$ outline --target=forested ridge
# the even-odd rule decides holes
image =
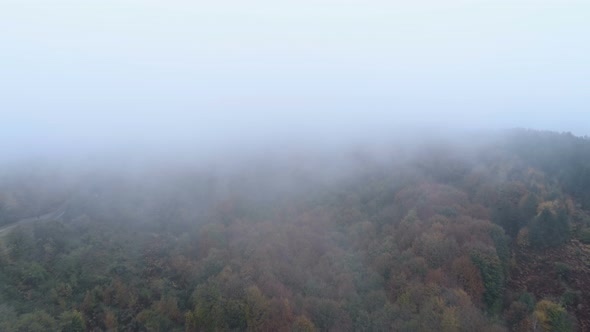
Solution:
[[[360,147],[342,157],[298,154],[245,161],[225,172],[196,167],[152,167],[129,173],[89,168],[72,172],[38,163],[16,168],[7,166],[0,171],[0,227],[49,212],[67,204],[64,214],[54,220],[22,223],[0,236],[0,331],[520,331],[590,331],[590,140],[569,134],[518,129],[467,140],[424,140],[409,147],[394,143],[376,151]]]

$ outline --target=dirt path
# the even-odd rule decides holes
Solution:
[[[25,218],[18,221],[9,225],[0,228],[0,237],[6,236],[13,229],[20,225],[36,222],[45,222],[57,219],[63,216],[67,208],[67,203],[69,202],[64,202],[60,207],[53,211],[47,213],[43,215],[37,217]]]

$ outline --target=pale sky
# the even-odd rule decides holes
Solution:
[[[388,130],[410,125],[489,128],[530,127],[590,135],[590,1],[542,0],[335,1],[323,0],[278,1],[170,0],[0,0],[0,141],[0,147],[19,147],[42,150],[57,146],[89,146],[143,142],[159,143],[175,141],[214,142],[252,137],[271,139],[277,135],[338,135]]]

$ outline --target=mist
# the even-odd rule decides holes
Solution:
[[[587,55],[590,51],[585,39],[590,31],[586,18],[590,8],[584,1],[424,1],[412,2],[353,1],[253,2],[224,1],[220,2],[88,1],[3,1],[0,13],[0,39],[3,51],[0,56],[1,138],[4,155],[50,154],[131,150],[146,152],[167,151],[173,146],[194,151],[240,150],[284,142],[343,142],[350,138],[381,139],[372,135],[382,135],[410,128],[428,132],[444,129],[497,129],[519,127],[572,132],[579,135],[588,135],[586,80],[590,73]]]
[[[590,74],[590,2],[570,0],[416,0],[187,1],[183,0],[0,0],[0,331],[468,331],[590,331],[590,272],[590,127],[588,81]]]

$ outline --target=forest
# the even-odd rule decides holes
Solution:
[[[100,166],[96,159],[84,165],[65,165],[37,159],[24,165],[5,162],[0,169],[0,331],[480,331],[590,331],[590,139],[568,133],[515,129],[446,139],[393,140],[385,144],[359,145],[334,151],[282,151],[222,161],[127,163],[123,160]]]

